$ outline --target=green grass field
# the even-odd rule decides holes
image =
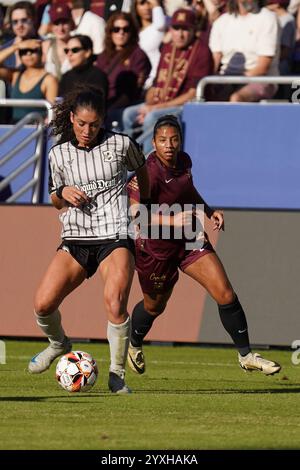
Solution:
[[[108,391],[107,380],[109,361],[108,346],[104,344],[78,343],[73,344],[73,349],[80,349],[91,353],[97,361],[100,370],[98,382],[88,394],[69,394],[59,387],[54,377],[55,367],[38,376],[31,376],[25,371],[28,361],[32,355],[45,347],[43,342],[6,341],[7,353],[7,365],[0,365],[1,382],[0,395],[0,449],[170,449],[300,449],[300,367],[291,364],[291,351],[272,351],[262,352],[265,357],[274,359],[282,364],[283,370],[274,377],[267,377],[258,372],[246,373],[238,367],[236,350],[188,347],[148,346],[144,348],[147,364],[147,372],[141,377],[128,370],[127,382],[134,391],[130,396],[115,396]]]

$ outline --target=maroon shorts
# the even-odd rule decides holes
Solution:
[[[185,269],[199,259],[207,254],[216,252],[209,241],[205,242],[202,248],[191,250],[185,250],[180,257],[172,256],[167,259],[159,259],[152,254],[144,250],[138,239],[136,242],[136,269],[138,273],[139,281],[143,292],[148,294],[159,293],[165,293],[172,289],[176,283],[179,277],[178,269],[185,271]]]

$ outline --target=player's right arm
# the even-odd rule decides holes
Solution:
[[[52,203],[55,208],[59,210],[63,208],[71,205],[75,207],[79,207],[83,204],[89,202],[89,198],[84,192],[73,186],[69,186],[65,185],[65,176],[63,170],[63,166],[59,163],[58,158],[53,149],[51,149],[49,155],[49,192],[51,199]]]

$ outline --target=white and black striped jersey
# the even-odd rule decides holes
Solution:
[[[138,145],[126,135],[104,130],[101,130],[97,144],[92,149],[87,149],[77,146],[76,142],[70,141],[56,145],[49,152],[49,194],[54,193],[61,185],[74,186],[83,191],[90,197],[90,202],[78,208],[71,206],[59,216],[63,225],[62,234],[63,239],[89,243],[96,243],[102,240],[127,236],[128,217],[127,212],[128,200],[126,188],[127,178],[127,170],[133,171],[144,165],[145,157]]]

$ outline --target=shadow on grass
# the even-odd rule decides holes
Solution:
[[[222,395],[239,394],[243,395],[268,394],[300,394],[300,387],[295,387],[293,388],[269,389],[252,390],[242,389],[201,389],[191,390],[165,389],[157,390],[135,389],[132,395],[125,395],[127,396],[147,394],[160,395],[168,395],[166,394],[175,395]],[[62,395],[54,396],[36,396],[26,397],[14,396],[0,397],[0,402],[41,402],[53,399],[72,402],[78,398],[83,400],[85,404],[89,398],[98,398],[119,397],[119,396],[108,391],[97,394],[87,394],[85,395],[81,394],[61,396]]]

